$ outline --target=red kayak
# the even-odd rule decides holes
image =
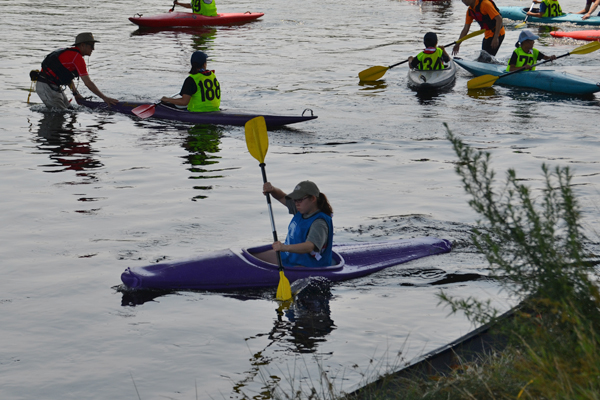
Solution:
[[[252,21],[262,17],[264,13],[249,12],[243,13],[221,13],[213,17],[208,17],[203,15],[186,12],[170,12],[166,13],[145,17],[141,14],[137,14],[133,17],[130,17],[129,20],[140,27],[157,28],[176,27],[214,26],[238,24]]]
[[[565,37],[572,38],[577,40],[596,41],[600,41],[600,30],[583,30],[579,31],[573,31],[569,32],[559,31],[553,31],[549,33],[555,37]]]

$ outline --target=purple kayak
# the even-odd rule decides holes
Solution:
[[[251,255],[270,249],[271,244],[247,249],[230,249],[211,252],[192,260],[127,268],[121,276],[122,282],[128,287],[134,289],[156,289],[173,290],[182,289],[221,290],[251,288],[276,287],[280,279],[277,265],[271,264],[258,259]],[[429,237],[369,243],[342,244],[333,246],[335,266],[323,268],[286,267],[284,272],[290,283],[303,278],[319,276],[335,282],[364,276],[383,269],[427,256],[445,253],[451,251],[451,244],[448,240]]]
[[[184,109],[179,109],[160,103],[157,104],[152,118],[171,120],[196,124],[206,124],[223,125],[244,126],[246,122],[258,116],[264,116],[267,127],[276,127],[316,119],[317,116],[312,115],[312,110],[308,109],[304,111],[301,115],[296,116],[274,115],[270,115],[254,113],[249,113],[227,110],[215,112],[191,112]],[[132,110],[138,106],[151,104],[148,102],[133,102],[123,101],[114,106],[109,106],[103,102],[96,102],[85,100],[78,100],[78,104],[94,109],[110,110],[124,114],[133,115]],[[310,111],[310,115],[303,115],[306,111]]]

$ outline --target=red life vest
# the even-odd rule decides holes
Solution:
[[[496,23],[489,15],[481,13],[481,6],[484,1],[490,1],[499,14],[499,10],[493,0],[480,0],[480,2],[476,5],[474,9],[470,7],[468,9],[468,14],[476,21],[477,21],[481,28],[495,32]]]

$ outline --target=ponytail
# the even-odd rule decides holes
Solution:
[[[327,199],[326,195],[324,193],[320,193],[319,197],[317,199],[317,205],[320,211],[326,214],[331,217],[333,214],[333,210]]]
[[[515,44],[515,47],[518,48],[522,45],[521,44],[518,40]]]
[[[189,73],[190,74],[194,75],[200,72],[201,71],[203,66],[198,64],[199,63],[192,63],[192,66]]]

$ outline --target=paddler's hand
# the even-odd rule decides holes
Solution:
[[[491,47],[494,49],[497,49],[500,43],[499,44],[499,39],[498,37],[494,37],[491,43]]]
[[[270,182],[265,182],[263,185],[263,194],[266,195],[270,193],[274,190],[274,188]]]
[[[409,56],[408,59],[408,66],[411,70],[412,68],[412,66],[411,65],[414,58],[413,56]]]
[[[103,97],[102,99],[110,106],[115,105],[119,102],[118,100],[113,98],[107,97]]]
[[[452,50],[452,54],[453,56],[458,54],[460,49],[460,43],[456,43],[458,44],[455,44]]]
[[[274,242],[272,246],[273,250],[281,252],[282,251],[284,251],[284,247],[286,246],[279,241],[276,242]]]

